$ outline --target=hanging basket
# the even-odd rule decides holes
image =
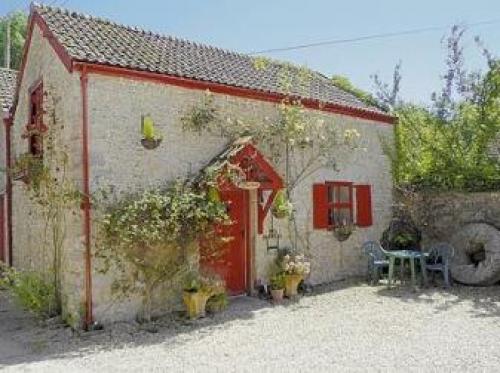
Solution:
[[[333,233],[337,240],[340,242],[346,241],[352,234],[355,229],[356,228],[352,225],[342,225],[344,226],[340,226],[333,229]]]
[[[141,145],[142,143],[143,147],[149,150],[155,149],[156,148],[161,144],[162,140],[161,138],[157,139],[148,139],[144,138],[141,141]]]

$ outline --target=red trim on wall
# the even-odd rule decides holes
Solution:
[[[5,202],[5,196],[4,194],[0,194],[0,260],[1,262],[5,262],[6,252],[5,247],[6,249],[6,237],[5,233],[6,229],[5,230],[6,223]]]
[[[173,85],[189,89],[206,90],[216,93],[276,103],[282,102],[287,96],[282,94],[260,91],[252,89],[238,87],[217,83],[186,78],[144,71],[140,71],[121,67],[75,61],[74,68],[81,70],[84,65],[89,73],[118,77],[125,77],[131,79],[142,81],[149,81]],[[395,124],[396,118],[387,114],[378,113],[356,108],[330,103],[324,103],[317,100],[309,99],[299,99],[306,108],[371,120],[387,124]]]
[[[72,72],[73,63],[72,65],[72,59],[63,46],[59,42],[53,32],[51,31],[46,23],[40,15],[35,11],[33,14],[33,22],[37,24],[40,28],[44,37],[48,40],[50,44],[68,71],[68,72]]]
[[[13,261],[12,226],[12,181],[11,177],[10,172],[6,172],[6,194],[7,216],[6,215],[7,229],[6,233],[7,239],[6,256],[8,265],[12,267]],[[4,118],[5,134],[5,147],[6,165],[5,165],[8,170],[11,168],[11,135],[12,117]]]
[[[91,234],[90,188],[89,173],[89,149],[88,116],[88,77],[86,67],[81,72],[80,83],[81,81],[82,111],[82,148],[83,182],[83,198],[82,205],[84,216],[84,228],[85,252],[84,256],[85,262],[85,327],[88,331],[93,322],[92,291]]]

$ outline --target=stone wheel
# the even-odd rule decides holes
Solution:
[[[452,237],[451,242],[455,249],[455,253],[450,266],[452,276],[454,280],[463,284],[485,286],[492,285],[500,281],[500,230],[488,224],[479,223],[477,224],[469,224],[464,227]]]

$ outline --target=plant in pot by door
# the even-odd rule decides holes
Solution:
[[[205,316],[206,306],[208,299],[215,294],[223,293],[225,288],[223,281],[217,278],[208,276],[204,276],[197,273],[192,273],[187,278],[184,288],[183,299],[189,319],[195,319]]]
[[[227,308],[229,304],[228,297],[225,291],[214,295],[210,297],[207,301],[206,306],[206,311],[213,314],[214,313],[218,313],[223,311]]]
[[[282,259],[282,267],[284,272],[285,284],[285,295],[290,298],[298,295],[297,289],[299,284],[304,278],[304,276],[310,273],[310,262],[306,259],[304,255],[286,254]]]
[[[276,195],[273,202],[271,211],[274,217],[278,219],[283,219],[292,215],[293,209],[293,205],[288,199],[284,190],[279,190]]]
[[[285,275],[283,272],[279,272],[270,277],[270,290],[272,298],[275,303],[280,303],[283,301],[285,285]]]

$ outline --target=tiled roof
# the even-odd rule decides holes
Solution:
[[[7,111],[12,105],[15,93],[16,83],[17,71],[5,68],[0,68],[0,101],[1,111]]]
[[[289,64],[273,61],[263,61],[265,66],[258,68],[260,60],[250,56],[204,45],[131,27],[120,25],[111,21],[53,7],[36,5],[34,9],[38,12],[61,45],[65,48],[73,60],[122,67],[137,70],[146,71],[255,90],[268,93],[286,93],[309,99],[377,113],[385,113],[378,108],[366,104],[353,95],[338,88],[325,76],[314,71],[304,79],[303,69]],[[285,88],[287,82],[283,79],[284,73],[291,77],[291,88]]]

